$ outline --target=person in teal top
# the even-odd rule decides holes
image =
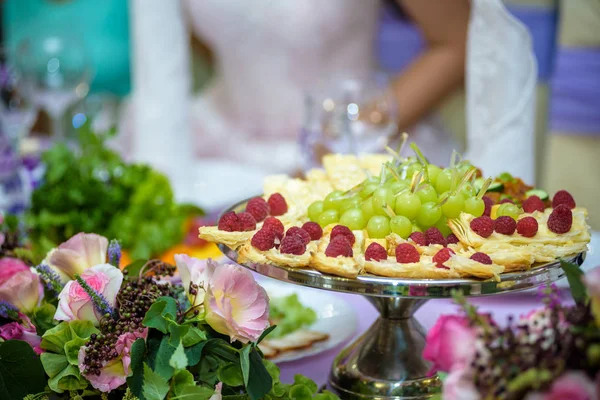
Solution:
[[[126,0],[6,0],[2,4],[2,20],[3,34],[7,44],[11,47],[24,38],[56,34],[80,36],[89,50],[95,74],[90,93],[111,93],[120,97],[124,96],[130,92],[130,55],[128,4]]]

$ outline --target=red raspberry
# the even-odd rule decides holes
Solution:
[[[473,231],[482,237],[487,238],[493,233],[494,229],[494,221],[490,217],[486,216],[482,216],[475,218],[470,222],[470,226]]]
[[[247,212],[243,212],[237,215],[240,221],[242,231],[252,231],[256,229],[256,222],[255,218],[249,213]]]
[[[242,227],[241,222],[237,214],[233,211],[230,211],[221,216],[218,223],[218,229],[223,231],[232,232],[237,231],[241,231]]]
[[[476,252],[469,258],[471,259],[478,262],[483,264],[490,265],[493,263],[491,258],[486,254],[481,252]]]
[[[286,235],[282,240],[280,245],[279,250],[282,254],[289,254],[300,255],[304,254],[306,250],[306,246],[300,237],[296,235]]]
[[[318,223],[314,222],[307,222],[301,227],[307,232],[308,232],[312,240],[319,240],[322,236],[323,232],[321,227]]]
[[[251,240],[251,245],[261,251],[266,251],[274,247],[275,247],[275,233],[273,230],[265,229],[261,229],[254,234]]]
[[[388,256],[385,248],[379,244],[373,241],[367,248],[365,252],[365,259],[370,262],[371,260],[376,261],[386,260]]]
[[[447,236],[446,240],[447,244],[457,244],[459,243],[459,239],[452,233],[451,233]]]
[[[254,217],[257,222],[261,222],[269,215],[270,211],[270,207],[264,199],[260,197],[256,197],[249,200],[246,206],[246,211],[250,213]]]
[[[402,243],[397,246],[395,250],[396,260],[400,263],[415,263],[420,261],[420,255],[417,250],[412,244],[408,243]]]
[[[491,213],[491,209],[494,204],[495,206],[495,203],[491,198],[487,196],[483,196],[482,199],[484,201],[485,207],[483,215],[490,217]]]
[[[576,204],[574,199],[570,193],[565,190],[559,190],[554,196],[552,200],[552,208],[556,208],[560,205],[565,205],[569,208],[572,209],[576,207]]]
[[[285,214],[288,210],[288,206],[286,201],[284,197],[279,193],[275,193],[270,195],[267,202],[270,208],[270,214],[274,216],[279,216]]]
[[[494,222],[494,227],[495,231],[501,234],[506,235],[511,235],[515,232],[516,226],[516,221],[512,217],[506,216],[499,216]]]
[[[548,219],[547,225],[549,230],[557,234],[562,234],[567,232],[571,229],[572,223],[572,212],[567,205],[562,204],[558,206],[553,210]]]
[[[538,196],[534,195],[529,197],[522,202],[522,207],[525,213],[532,213],[535,211],[539,211],[543,212],[545,208],[545,204],[544,203]]]
[[[521,235],[525,237],[532,237],[536,235],[538,230],[538,223],[536,219],[532,217],[524,217],[517,222],[517,232]]]
[[[285,229],[281,221],[274,217],[267,217],[264,221],[262,229],[268,229],[272,230],[278,235],[280,239],[283,237]]]
[[[332,230],[330,236],[331,239],[339,235],[343,235],[347,239],[351,246],[354,245],[355,239],[355,237],[351,230],[347,227],[342,225],[336,225]]]
[[[436,264],[438,268],[450,269],[448,267],[444,265],[445,262],[449,260],[451,256],[456,253],[451,249],[449,248],[444,248],[437,252],[433,258],[433,260]]]
[[[427,229],[425,233],[426,243],[427,245],[438,244],[445,246],[447,245],[446,241],[442,234],[438,228],[433,227],[428,229]]]
[[[503,199],[497,204],[502,204],[507,203],[514,204],[514,203],[511,199],[507,198]]]
[[[411,240],[418,245],[422,246],[426,246],[427,245],[426,240],[426,235],[421,232],[420,232],[417,231],[410,234],[409,239]]]
[[[345,236],[340,235],[333,238],[328,245],[325,252],[326,256],[335,258],[340,256],[347,257],[353,257],[353,251],[351,245]]]
[[[285,236],[289,236],[293,235],[298,237],[302,240],[305,245],[307,245],[311,242],[311,238],[310,234],[303,229],[299,227],[290,227],[287,232]]]

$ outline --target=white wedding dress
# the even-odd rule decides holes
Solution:
[[[373,47],[380,2],[376,0],[135,0],[131,9],[134,47],[134,86],[131,148],[135,159],[152,163],[171,177],[179,198],[197,202],[210,209],[259,192],[264,174],[291,171],[299,165],[297,138],[302,124],[304,94],[321,81],[368,74],[376,70]],[[469,158],[491,175],[506,170],[530,179],[533,175],[533,162],[522,162],[533,155],[533,86],[535,82],[535,65],[527,32],[508,16],[499,0],[474,0],[471,21],[469,48],[467,90],[474,95],[468,99]],[[189,28],[213,49],[217,62],[217,73],[210,86],[197,97],[190,95],[189,53]],[[454,145],[448,137],[430,124],[421,124],[414,135],[423,147],[445,155],[450,153]],[[514,147],[503,144],[508,136],[517,137],[523,142],[520,150],[526,157],[502,155],[503,165],[491,164],[485,138],[493,137],[495,150],[514,152]],[[486,89],[488,82],[497,82],[493,94]],[[512,84],[499,86],[506,78],[508,68]],[[490,41],[498,51],[483,52],[482,47],[490,48]]]

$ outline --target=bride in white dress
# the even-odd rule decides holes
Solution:
[[[302,121],[304,94],[319,82],[333,77],[364,76],[376,70],[373,47],[380,2],[373,0],[133,0],[131,9],[134,47],[134,82],[131,149],[135,159],[151,162],[170,176],[180,198],[197,201],[211,209],[259,190],[262,176],[269,173],[293,171],[299,164],[297,140]],[[527,34],[505,11],[499,0],[474,0],[469,7],[468,0],[400,0],[401,6],[420,28],[428,44],[428,50],[394,81],[393,87],[399,106],[399,127],[408,128],[427,116],[438,102],[462,83],[467,62],[468,149],[472,162],[487,161],[486,172],[491,174],[507,170],[528,178],[534,163],[522,160],[532,156],[532,133],[523,134],[533,121],[533,89],[535,70]],[[212,49],[216,59],[217,72],[208,89],[195,98],[190,88],[188,28]],[[418,141],[425,142],[425,149],[448,156],[455,145],[444,132],[423,125],[411,131]],[[489,161],[490,137],[495,138],[495,150],[515,149],[506,138],[520,137],[520,151],[512,157],[504,155],[505,164],[493,166]],[[511,82],[502,81],[510,72]],[[488,83],[495,93],[488,92]]]

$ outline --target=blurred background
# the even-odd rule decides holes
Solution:
[[[107,145],[120,151],[124,158],[148,162],[169,175],[177,195],[183,186],[194,184],[190,197],[210,213],[260,187],[264,174],[279,172],[297,173],[320,164],[320,155],[329,152],[382,151],[385,145],[397,142],[399,132],[407,131],[437,164],[447,163],[452,149],[467,151],[464,75],[468,2],[453,2],[451,14],[405,1],[309,1],[301,6],[294,2],[242,1],[6,0],[2,2],[2,110],[2,134],[0,174],[0,209],[16,211],[27,206],[29,197],[44,172],[40,154],[58,140],[76,141],[76,129],[89,122],[95,131],[117,131]],[[534,163],[535,183],[551,192],[566,188],[589,210],[593,227],[600,229],[600,209],[593,210],[600,183],[600,2],[593,0],[505,0],[509,12],[526,27],[532,39],[537,66]],[[179,184],[177,177],[185,175],[187,180]]]

